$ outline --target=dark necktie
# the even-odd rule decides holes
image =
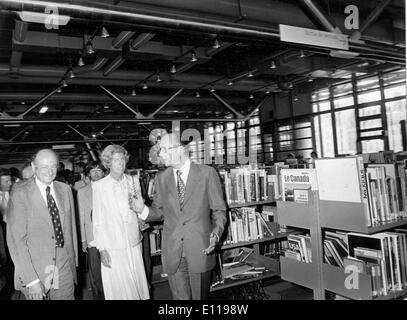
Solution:
[[[179,201],[181,206],[182,206],[184,201],[185,195],[185,185],[181,177],[182,172],[179,170],[176,171],[177,177],[177,186]]]
[[[52,222],[54,228],[54,232],[56,240],[56,246],[62,248],[64,245],[64,238],[61,224],[59,212],[55,201],[53,197],[50,193],[50,187],[48,186],[47,185],[46,189],[47,207],[48,205],[49,212],[51,216]]]

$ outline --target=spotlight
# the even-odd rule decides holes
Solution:
[[[90,55],[94,53],[95,52],[91,41],[88,41],[86,45],[86,53]]]
[[[300,50],[300,58],[304,58],[305,56],[304,51],[302,50]]]
[[[248,73],[248,77],[250,78],[253,77],[253,73],[251,69],[250,69]]]
[[[108,38],[110,36],[106,28],[103,26],[101,31],[101,35],[100,36],[104,38]]]
[[[251,92],[249,98],[249,99],[253,99],[254,97],[254,96]]]
[[[104,105],[104,109],[109,109],[109,105],[105,104],[107,105]]]
[[[175,74],[177,71],[175,65],[174,64],[171,66],[170,73]]]
[[[213,86],[211,86],[210,91],[211,92],[215,92],[215,90]]]
[[[270,91],[267,87],[265,94],[269,94],[270,92]]]
[[[198,61],[197,56],[196,58],[196,53],[193,51],[191,55],[191,62],[193,62],[193,63]]]
[[[85,65],[85,64],[82,57],[80,57],[78,61],[78,66],[81,67]]]
[[[228,79],[227,84],[228,86],[232,86],[233,84],[232,80],[229,78]]]
[[[73,78],[75,78],[75,75],[71,67],[70,70],[68,72],[68,77],[72,79]]]
[[[134,96],[136,96],[136,90],[133,88],[131,95]]]
[[[294,95],[294,101],[298,101],[299,100],[297,95]]]
[[[40,110],[40,111],[38,112],[42,114],[47,112],[48,108],[46,104],[44,104]]]
[[[275,69],[276,67],[275,61],[273,60],[272,60],[270,65],[270,69]]]
[[[62,92],[61,87],[58,87],[56,92],[59,93],[61,93]]]
[[[148,89],[148,87],[145,81],[142,86],[142,89]]]
[[[309,76],[307,81],[309,82],[313,82],[313,80],[311,76]]]
[[[290,90],[291,89],[293,88],[293,83],[292,82],[288,82],[287,86]]]
[[[196,98],[200,98],[200,94],[199,91],[196,91],[196,95],[195,96]]]
[[[157,74],[156,82],[162,82],[162,79],[160,78],[160,74]]]
[[[219,39],[215,39],[214,41],[213,48],[216,49],[220,48],[221,46],[220,42],[217,40]]]
[[[66,87],[69,85],[67,84],[65,79],[63,79],[61,83],[62,87]]]

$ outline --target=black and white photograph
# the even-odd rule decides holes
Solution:
[[[282,301],[343,300],[407,300],[407,139],[406,70],[406,1],[397,0],[0,0],[0,299],[4,305],[30,300],[89,301],[137,301],[135,306],[154,319],[249,317]]]

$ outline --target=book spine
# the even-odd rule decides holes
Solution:
[[[365,170],[363,161],[363,157],[358,156],[357,159],[358,164],[359,180],[361,192],[361,200],[363,204],[366,222],[369,227],[372,226],[372,222],[371,222],[369,210],[368,195],[367,184]]]

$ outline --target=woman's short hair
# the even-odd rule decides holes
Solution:
[[[108,145],[102,152],[100,158],[102,163],[105,168],[110,168],[114,153],[120,153],[124,155],[127,164],[129,157],[127,150],[123,147],[119,145]]]
[[[105,167],[102,165],[101,161],[99,161],[95,160],[88,163],[87,164],[84,171],[85,175],[89,175],[91,170],[94,169],[98,168],[102,170],[102,171],[106,171]]]

